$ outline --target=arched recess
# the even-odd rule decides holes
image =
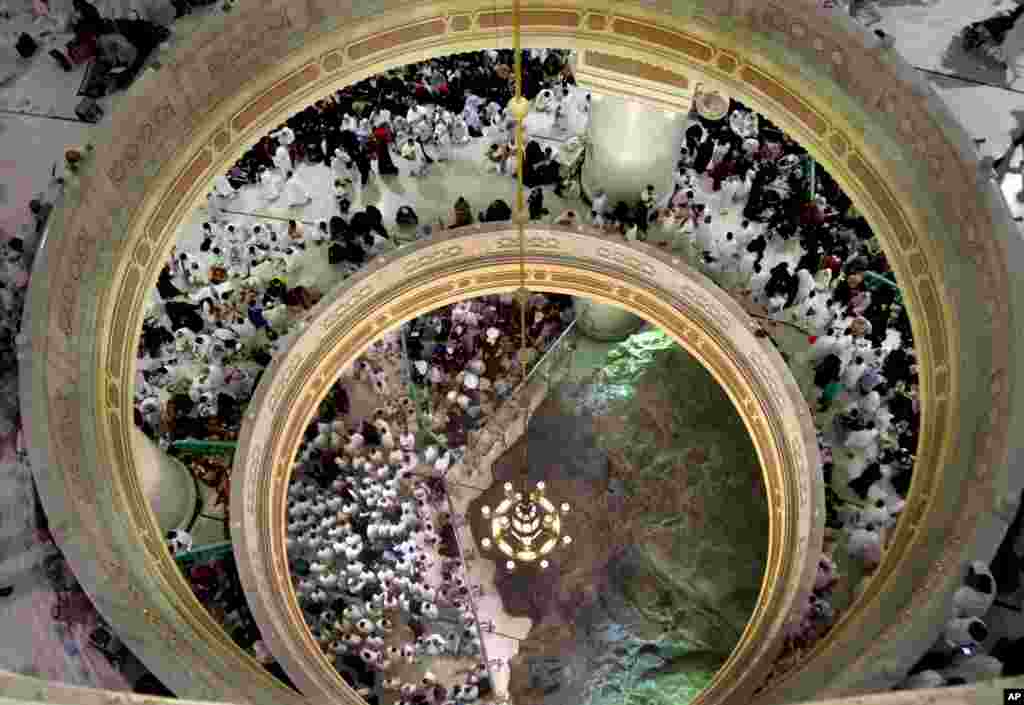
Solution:
[[[1019,385],[1011,364],[1024,350],[1013,316],[1022,292],[1009,267],[1024,258],[999,193],[979,175],[972,144],[935,95],[900,58],[846,19],[821,10],[813,0],[550,0],[525,4],[525,44],[580,48],[582,62],[634,94],[652,92],[665,100],[700,80],[715,84],[767,115],[802,143],[835,176],[879,234],[899,277],[914,327],[921,367],[922,428],[917,471],[904,519],[876,577],[836,627],[796,670],[763,694],[770,701],[842,694],[890,685],[935,635],[967,555],[985,556],[975,543],[981,529],[992,531],[1012,509],[1008,468],[1024,447]],[[339,4],[328,0],[280,0],[245,4],[236,15],[207,22],[161,58],[161,69],[143,75],[104,126],[78,180],[68,185],[65,208],[54,216],[44,255],[33,276],[23,355],[22,396],[34,471],[58,537],[82,583],[136,653],[183,697],[298,703],[236,648],[196,601],[169,558],[138,485],[129,438],[135,356],[143,306],[183,215],[199,202],[212,178],[269,128],[314,98],[380,70],[434,55],[509,44],[508,6],[475,0],[413,3],[390,0]]]
[[[769,341],[755,339],[756,326],[731,297],[678,259],[652,247],[632,246],[587,227],[530,226],[526,233],[529,288],[583,296],[622,306],[664,329],[707,368],[731,398],[757,449],[767,490],[770,521],[767,560],[759,601],[735,650],[697,703],[739,702],[760,686],[784,638],[784,627],[798,602],[807,599],[816,573],[824,528],[824,495],[814,426],[809,410],[785,362]],[[294,682],[312,702],[363,702],[336,672],[307,629],[293,590],[285,544],[287,490],[296,453],[313,415],[344,367],[387,330],[439,306],[477,296],[516,289],[520,285],[519,238],[509,223],[466,227],[416,243],[389,257],[379,257],[364,271],[338,286],[318,307],[288,351],[267,371],[247,412],[232,475],[232,534],[239,571],[263,638]]]

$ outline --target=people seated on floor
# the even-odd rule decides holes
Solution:
[[[479,220],[481,223],[494,222],[499,222],[511,220],[512,216],[512,210],[504,200],[496,199],[488,206],[487,211],[479,213]]]

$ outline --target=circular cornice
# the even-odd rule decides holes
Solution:
[[[761,694],[766,700],[845,694],[866,687],[883,687],[900,677],[905,651],[920,653],[935,636],[966,555],[981,525],[993,525],[1010,482],[1007,466],[1011,412],[1020,406],[1010,361],[1022,357],[1021,334],[1010,317],[1021,293],[1007,276],[1008,251],[1020,247],[998,192],[979,174],[972,144],[931,90],[900,58],[844,17],[823,12],[811,0],[552,0],[525,6],[523,44],[580,50],[579,75],[599,77],[630,96],[671,103],[699,80],[755,107],[803,144],[840,183],[880,237],[898,277],[912,321],[921,366],[922,423],[914,478],[904,518],[871,583],[824,640],[782,680]],[[43,253],[34,271],[24,327],[30,348],[23,350],[20,396],[34,471],[51,524],[79,579],[123,639],[181,697],[301,703],[240,651],[198,603],[165,549],[150,509],[140,492],[130,438],[136,352],[143,309],[183,217],[201,201],[214,175],[223,171],[265,132],[320,95],[385,69],[437,55],[508,44],[510,11],[480,1],[418,3],[385,0],[343,8],[326,0],[253,3],[231,17],[210,18],[162,57],[159,72],[146,72],[97,131],[97,148],[66,188],[64,208],[53,215]],[[1024,439],[1024,415],[1013,414],[1014,439]]]
[[[727,392],[750,433],[762,466],[770,517],[766,570],[758,603],[732,655],[696,703],[717,703],[749,697],[764,679],[782,642],[785,623],[801,600],[806,600],[816,573],[824,527],[824,491],[819,466],[817,442],[810,412],[787,366],[770,342],[755,339],[756,326],[730,296],[676,258],[648,246],[632,246],[584,227],[531,226],[526,230],[528,286],[532,289],[584,296],[623,307],[664,329],[706,367]],[[288,483],[301,441],[321,402],[344,368],[386,331],[418,315],[456,301],[516,289],[520,284],[518,232],[507,224],[465,227],[413,244],[372,262],[371,266],[340,285],[315,310],[287,352],[269,368],[247,412],[232,473],[232,532],[239,571],[263,639],[299,688],[312,702],[364,702],[341,678],[313,639],[294,594],[285,544]]]

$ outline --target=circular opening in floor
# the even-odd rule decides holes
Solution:
[[[703,366],[664,332],[623,311],[553,294],[533,294],[525,311],[530,362],[520,367],[520,307],[512,293],[463,301],[418,317],[373,343],[335,382],[306,431],[288,489],[288,558],[297,597],[311,634],[348,684],[368,698],[391,703],[425,694],[436,699],[528,699],[532,702],[603,704],[646,695],[687,703],[705,687],[734,650],[759,599],[767,561],[769,510],[761,469],[750,435],[728,396]],[[580,307],[595,318],[640,330],[618,343],[594,341],[577,327]]]

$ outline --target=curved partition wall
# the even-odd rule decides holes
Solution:
[[[710,371],[727,392],[749,432],[760,459],[768,499],[770,526],[766,569],[759,600],[740,642],[709,688],[695,702],[721,702],[749,697],[763,680],[784,638],[784,626],[795,606],[806,600],[815,578],[824,529],[824,492],[811,414],[785,362],[771,343],[754,338],[757,327],[734,300],[703,276],[655,248],[627,244],[584,227],[530,226],[526,232],[529,288],[587,297],[626,308],[667,332]],[[288,484],[299,445],[322,400],[348,364],[386,330],[443,305],[488,294],[516,290],[520,281],[517,231],[507,224],[463,227],[402,249],[400,257],[377,257],[367,269],[343,283],[319,304],[298,338],[265,375],[248,410],[234,464],[231,501],[232,531],[240,574],[264,640],[301,691],[313,702],[361,702],[316,644],[294,596],[285,544]]]
[[[591,76],[618,86],[625,97],[653,96],[661,105],[680,99],[699,81],[739,98],[787,131],[832,173],[882,240],[909,307],[921,369],[922,424],[914,479],[905,515],[874,579],[834,629],[796,668],[762,694],[764,701],[799,700],[861,691],[891,684],[936,635],[968,555],[982,559],[995,548],[971,544],[1013,510],[1009,468],[1024,447],[1024,419],[1015,361],[1024,358],[1023,333],[1013,315],[1022,300],[1018,277],[1011,281],[1007,262],[1024,263],[1024,251],[998,193],[979,173],[972,144],[935,95],[901,59],[845,18],[821,11],[813,0],[549,0],[525,5],[523,16],[525,46],[576,48],[581,84]],[[24,329],[31,348],[22,351],[22,403],[33,468],[56,536],[87,592],[133,650],[181,697],[271,703],[302,703],[235,647],[195,599],[170,557],[142,490],[131,439],[134,367],[144,305],[184,215],[200,203],[212,179],[284,117],[339,87],[412,60],[509,44],[511,9],[478,0],[438,2],[281,0],[249,3],[235,16],[213,19],[160,58],[160,68],[141,77],[98,133],[98,144],[67,191],[33,276]],[[248,503],[235,516],[239,522],[252,519]],[[430,266],[410,254],[409,267]]]

